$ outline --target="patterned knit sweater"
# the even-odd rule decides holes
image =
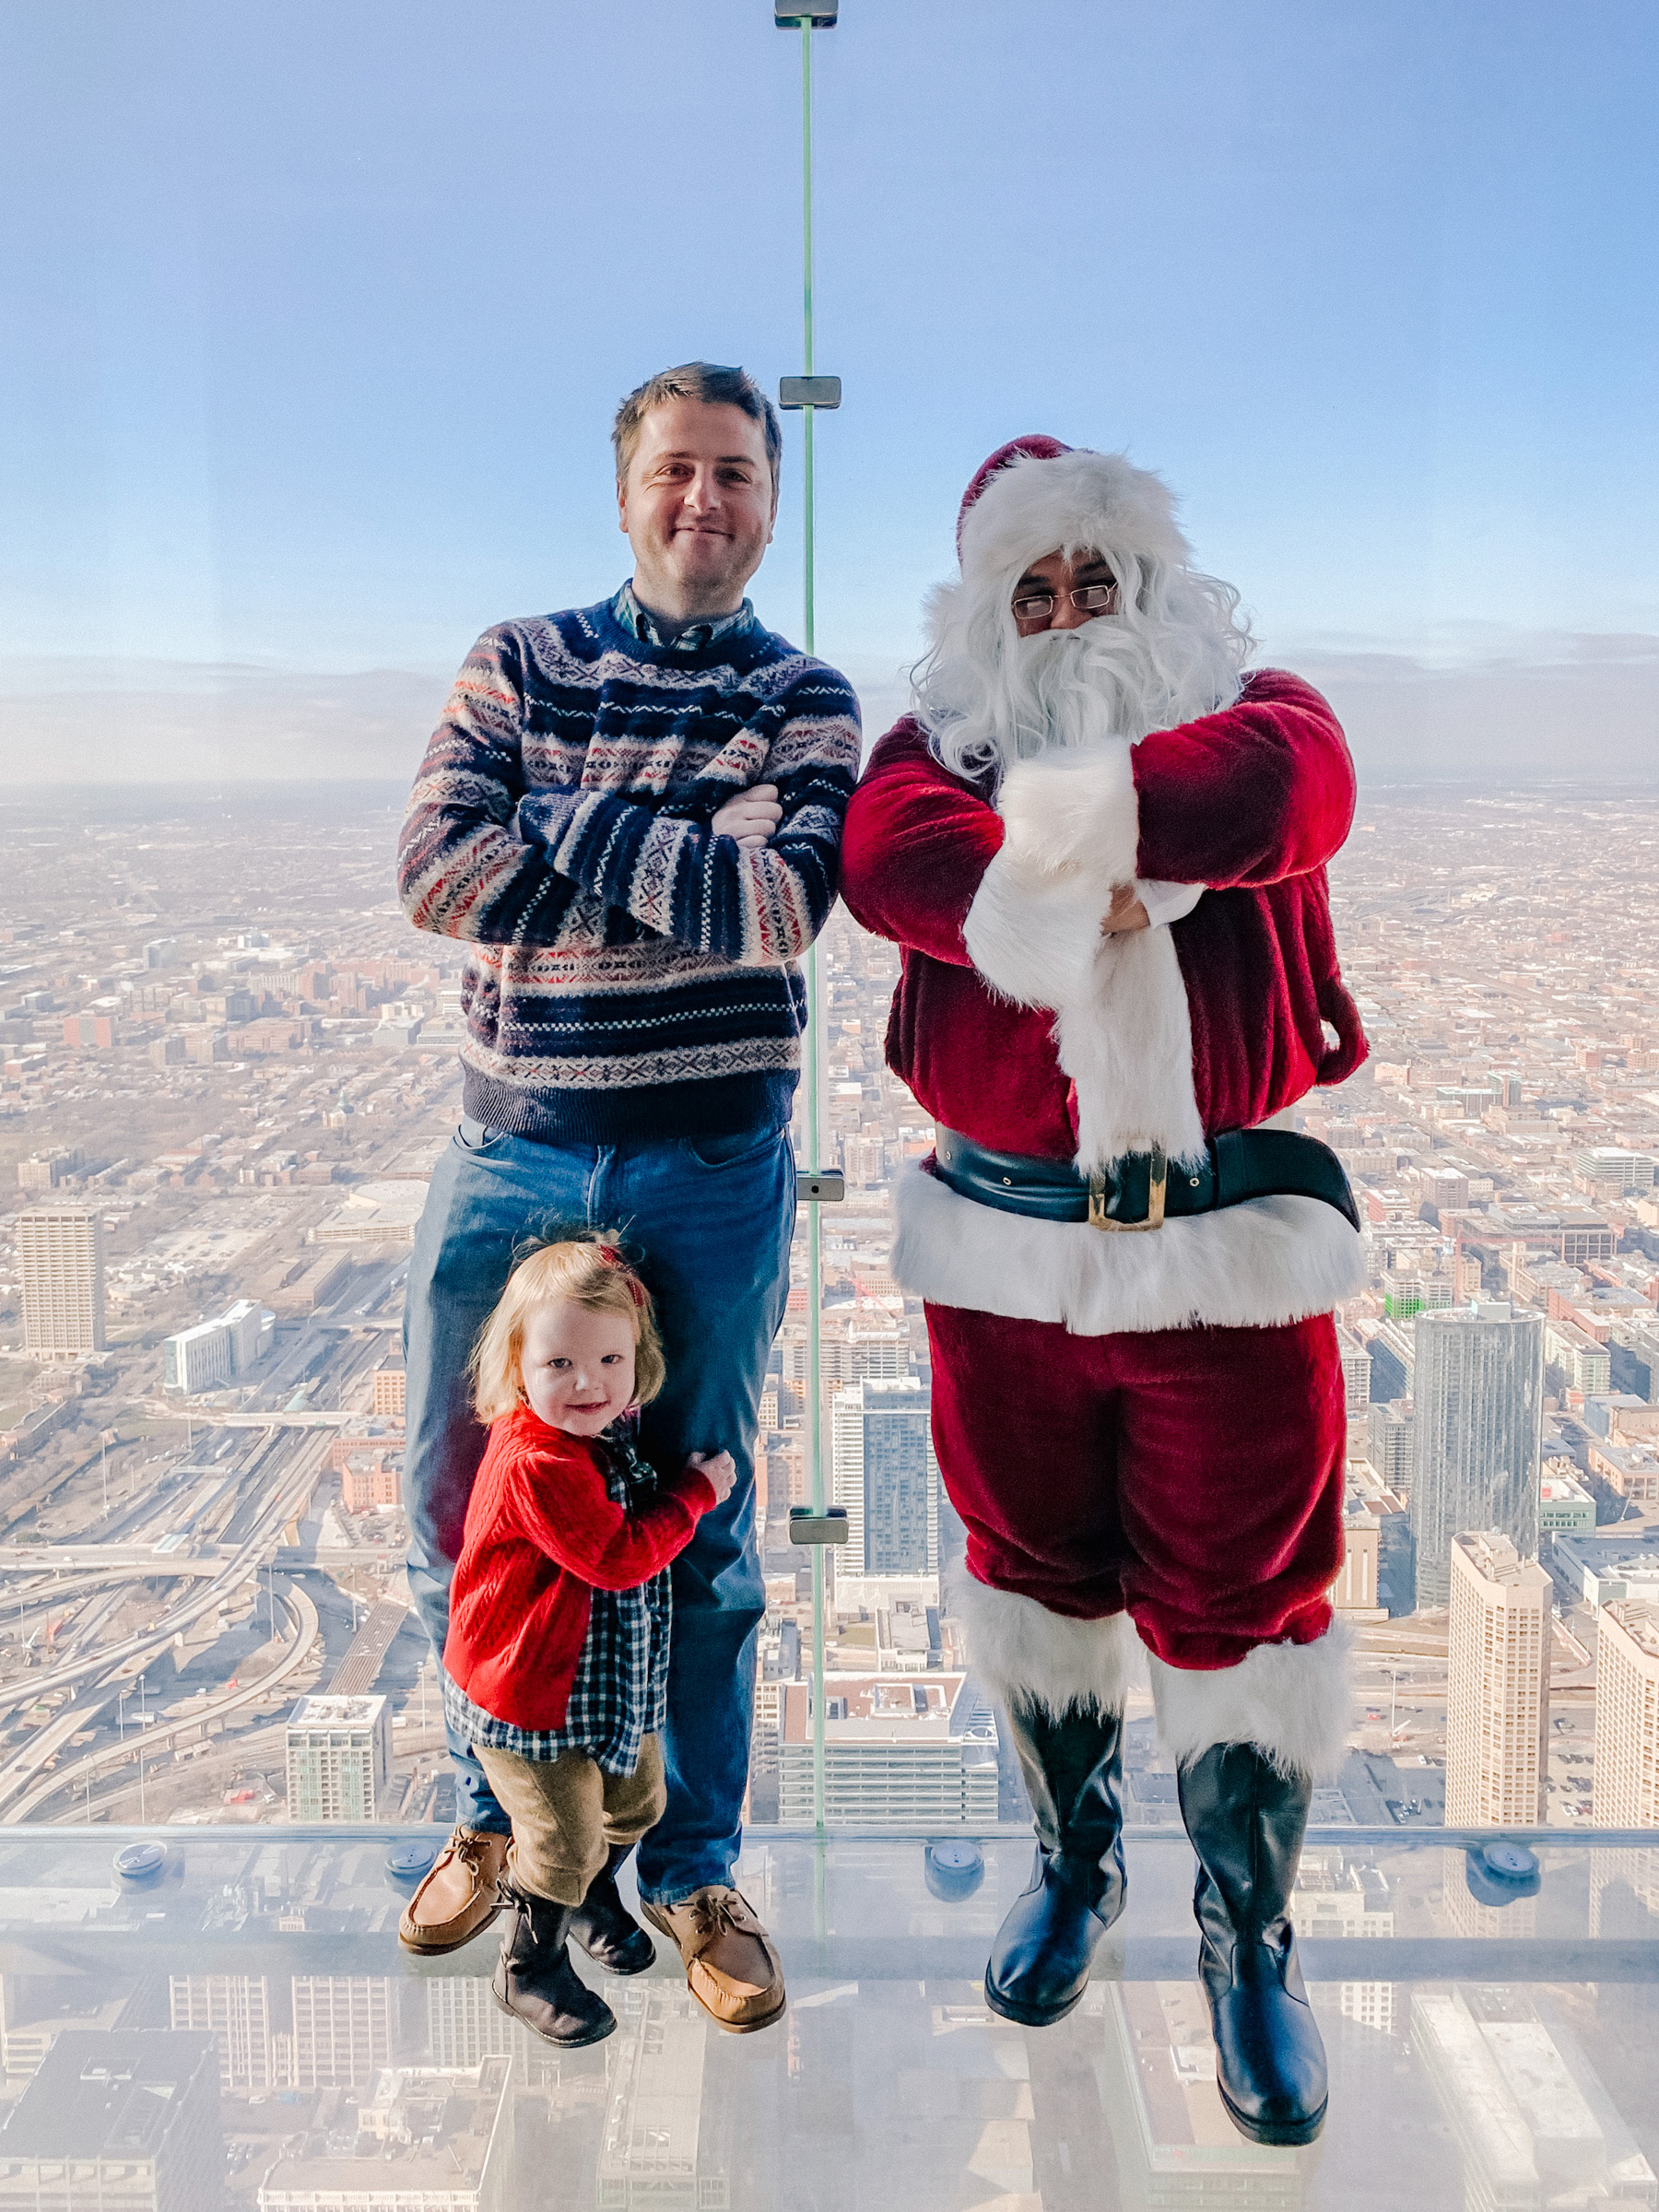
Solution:
[[[416,926],[469,942],[462,994],[468,1036],[463,1050],[465,1110],[488,1126],[555,1142],[598,1143],[724,1132],[787,1121],[800,1063],[806,999],[796,962],[823,925],[838,888],[841,830],[860,760],[858,708],[847,680],[748,618],[677,645],[654,642],[621,619],[627,587],[613,602],[492,628],[468,654],[429,747],[406,812],[399,850],[399,896]],[[765,847],[745,848],[711,830],[712,815],[740,789],[762,782],[777,784],[782,820]]]

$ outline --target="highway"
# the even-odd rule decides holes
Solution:
[[[135,1687],[147,1677],[154,1707],[161,1663],[193,1670],[198,1691],[143,1728],[144,1759],[161,1761],[215,1731],[215,1767],[248,1735],[234,1724],[312,1679],[324,1656],[319,1605],[326,1598],[330,1638],[341,1634],[341,1597],[324,1582],[314,1599],[291,1575],[313,1568],[329,1576],[396,1564],[395,1551],[359,1544],[315,1552],[311,1531],[295,1543],[339,1430],[366,1421],[371,1371],[384,1355],[395,1317],[381,1310],[400,1297],[403,1262],[355,1270],[335,1310],[313,1316],[251,1377],[255,1388],[229,1405],[135,1404],[150,1441],[116,1432],[124,1462],[108,1478],[102,1448],[60,1472],[46,1470],[0,1551],[0,1820],[83,1818],[94,1786],[135,1763]],[[275,1654],[264,1644],[253,1676],[247,1633],[249,1584],[265,1597],[288,1624]],[[171,1452],[153,1440],[158,1418],[181,1431]],[[205,1683],[201,1661],[216,1653]]]

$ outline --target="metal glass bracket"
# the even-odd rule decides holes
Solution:
[[[806,1546],[845,1545],[849,1540],[850,1529],[845,1508],[830,1506],[818,1511],[809,1506],[794,1506],[790,1509],[789,1537],[792,1544]]]
[[[841,403],[841,380],[837,376],[814,374],[781,377],[779,388],[779,406],[784,410],[813,408],[830,410],[838,409]]]
[[[818,1171],[798,1170],[797,1174],[797,1195],[799,1200],[807,1203],[840,1203],[845,1200],[845,1175],[841,1171]]]

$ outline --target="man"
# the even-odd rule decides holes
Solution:
[[[633,579],[596,606],[493,628],[467,656],[417,780],[400,840],[399,893],[417,926],[465,939],[464,1117],[434,1175],[411,1261],[406,1325],[410,1587],[436,1652],[442,1654],[450,1583],[485,1434],[469,1407],[465,1363],[522,1239],[562,1221],[625,1235],[658,1304],[668,1382],[641,1418],[641,1449],[666,1474],[695,1450],[731,1452],[737,1486],[675,1564],[665,1818],[639,1848],[637,1870],[644,1915],[681,1949],[694,1994],[723,2028],[758,2029],[783,2010],[782,1975],[767,1935],[732,1882],[747,1771],[757,1630],[765,1604],[755,1535],[752,1447],[768,1355],[784,1310],[796,1191],[787,1131],[806,1013],[797,961],[824,923],[837,889],[841,830],[860,754],[857,707],[845,679],[762,628],[744,594],[775,525],[782,436],[772,406],[743,371],[696,363],[655,376],[623,401],[614,429],[619,523],[634,551]],[[456,1948],[494,1917],[510,1824],[466,1744],[451,1739],[459,1794],[457,1830],[404,1918],[402,1941],[427,1955]],[[627,1944],[614,1856],[571,1930],[596,1959],[616,1967]]]
[[[998,450],[971,481],[959,524],[961,582],[938,594],[914,712],[877,746],[848,818],[844,892],[856,917],[904,948],[889,1036],[891,1063],[937,1124],[935,1158],[902,1187],[893,1268],[928,1303],[937,1459],[968,1536],[961,1609],[972,1661],[1006,1703],[1038,1820],[1034,1879],[999,1930],[985,1983],[994,2010],[1030,2026],[1060,2019],[1081,1999],[1098,1936],[1124,1907],[1120,1740],[1133,1630],[1147,1651],[1158,1716],[1201,1868],[1196,1905],[1223,2099],[1242,2132],[1271,2144],[1311,2141],[1324,2116],[1324,2058],[1297,1970],[1287,1909],[1315,1773],[1340,1759],[1347,1719],[1342,1654],[1325,1593],[1340,1565],[1344,1393],[1330,1308],[1364,1283],[1351,1197],[1334,1154],[1269,1122],[1315,1083],[1340,1080],[1366,1050],[1332,943],[1324,865],[1347,832],[1355,794],[1349,755],[1330,708],[1292,676],[1240,673],[1249,642],[1233,591],[1194,572],[1165,487],[1123,459],[1031,436]]]

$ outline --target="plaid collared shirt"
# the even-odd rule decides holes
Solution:
[[[670,1573],[665,1567],[639,1586],[618,1592],[592,1590],[589,1625],[574,1672],[564,1723],[558,1730],[530,1730],[499,1720],[473,1703],[445,1672],[441,1675],[445,1719],[462,1741],[505,1750],[532,1762],[550,1763],[567,1752],[583,1752],[606,1772],[627,1777],[636,1771],[642,1736],[664,1729],[671,1618]],[[655,1473],[640,1459],[628,1437],[615,1430],[606,1432],[606,1489],[612,1501],[635,1513],[650,1502],[656,1489]]]
[[[726,616],[678,625],[668,623],[640,605],[632,592],[630,582],[625,582],[611,602],[611,611],[620,626],[641,641],[663,650],[694,652],[724,639],[739,637],[757,626],[752,603],[746,597],[737,610]]]

